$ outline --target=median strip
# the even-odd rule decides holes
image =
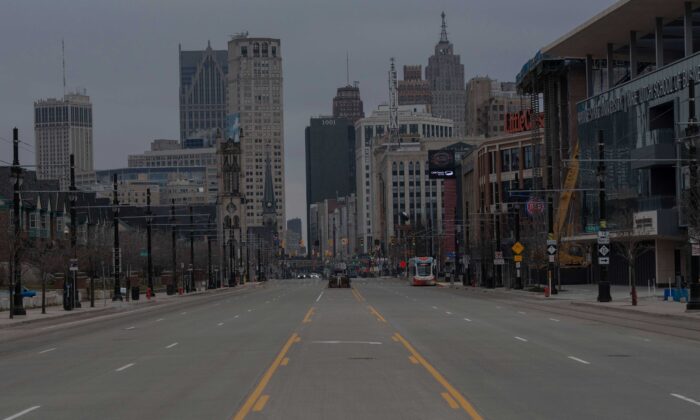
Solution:
[[[280,352],[275,359],[272,364],[265,373],[253,391],[240,409],[233,418],[233,420],[241,420],[245,418],[254,407],[254,403],[256,407],[260,404],[259,398],[260,400],[262,393],[285,357],[292,345],[300,339],[297,333],[294,333],[287,341]],[[269,396],[262,403],[260,409],[261,411]]]
[[[470,417],[474,420],[484,420],[481,416],[459,391],[452,386],[432,365],[417,352],[409,342],[398,333],[395,333],[394,336],[411,354],[433,377],[438,383],[444,387],[447,392]]]

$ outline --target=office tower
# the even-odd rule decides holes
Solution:
[[[444,11],[442,17],[442,28],[440,40],[435,47],[435,53],[429,59],[429,63],[426,69],[426,78],[429,82],[432,93],[432,112],[434,116],[454,120],[455,137],[461,137],[465,136],[465,88],[464,65],[460,63],[460,56],[454,54],[453,45],[448,39]]]
[[[263,198],[265,167],[265,160],[269,157],[271,161],[272,180],[277,219],[276,224],[278,230],[284,228],[285,213],[284,164],[283,115],[283,88],[281,46],[280,39],[249,37],[246,33],[232,37],[228,44],[229,73],[228,78],[228,112],[230,117],[240,117],[241,169],[242,178],[241,193],[246,197],[245,212],[248,226],[263,226]]]
[[[419,65],[405,65],[403,69],[404,79],[398,81],[398,105],[427,105],[429,112],[432,101],[432,93],[430,87],[430,83],[422,78],[422,67]]]
[[[75,162],[76,184],[80,185],[94,182],[92,105],[89,97],[84,92],[64,95],[63,99],[51,98],[34,102],[35,120],[35,133],[37,176],[39,180],[55,179],[59,181],[61,189],[65,190],[70,184],[70,154],[75,154]]]
[[[353,86],[349,85],[344,86],[337,89],[337,93],[333,100],[333,117],[338,118],[348,118],[353,124],[359,119],[364,117],[363,104],[360,95],[360,91],[357,81]]]
[[[228,56],[227,50],[212,50],[210,43],[205,50],[183,51],[179,45],[180,88],[179,93],[180,115],[180,140],[184,141],[202,131],[224,128],[226,119]]]

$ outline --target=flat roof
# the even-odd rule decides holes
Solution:
[[[639,31],[639,37],[655,31],[655,17],[663,17],[664,24],[677,20],[684,15],[684,3],[688,0],[620,0],[553,42],[543,48],[541,52],[550,57],[560,57],[583,58],[589,54],[595,57],[606,57],[606,43],[612,43],[616,46],[629,44],[630,31]]]

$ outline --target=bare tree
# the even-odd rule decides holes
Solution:
[[[611,216],[611,226],[616,226],[611,232],[611,243],[613,248],[620,257],[624,260],[627,265],[628,279],[633,305],[637,305],[636,298],[636,263],[638,258],[653,248],[645,236],[651,233],[650,230],[651,226],[636,224],[635,219],[635,210],[629,205],[618,208]]]

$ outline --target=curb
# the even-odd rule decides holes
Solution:
[[[624,313],[638,315],[642,315],[657,318],[661,317],[664,318],[678,320],[689,320],[698,321],[700,318],[691,315],[677,314],[654,313],[636,309],[628,309],[610,306],[606,306],[596,303],[573,301],[570,303],[575,306],[580,306],[589,308],[593,308],[620,313]]]
[[[83,312],[79,311],[67,313],[56,316],[44,318],[38,317],[39,318],[13,320],[12,323],[4,324],[0,324],[0,330],[9,329],[33,323],[58,320],[59,321],[65,319],[71,320],[82,316],[86,316],[90,314],[96,314],[100,315],[111,310],[111,311],[116,312],[118,308],[111,306],[109,307],[98,308]]]

